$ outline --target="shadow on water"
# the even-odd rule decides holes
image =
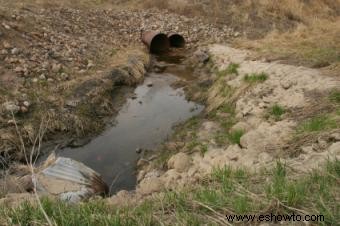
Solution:
[[[109,185],[113,184],[111,191],[113,193],[120,190],[131,190],[135,189],[136,182],[135,167],[139,156],[136,152],[136,149],[154,149],[168,138],[173,131],[173,127],[178,124],[201,112],[204,106],[186,100],[183,90],[180,88],[174,88],[170,85],[179,79],[185,79],[192,78],[191,71],[181,64],[184,58],[176,56],[162,56],[157,59],[158,62],[164,62],[168,64],[167,69],[162,73],[149,73],[143,83],[135,89],[135,96],[127,101],[120,111],[115,120],[115,126],[108,129],[102,134],[83,147],[75,148],[66,148],[58,151],[58,154],[65,157],[69,157],[84,163],[102,175],[104,179]]]

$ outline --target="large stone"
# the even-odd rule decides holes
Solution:
[[[250,129],[250,125],[247,123],[242,121],[237,123],[231,128],[231,131],[241,131],[248,132]]]
[[[330,154],[333,155],[340,157],[340,142],[336,142],[338,143],[333,143],[329,148],[329,150],[328,148]]]
[[[137,192],[143,195],[148,195],[152,193],[161,191],[164,187],[164,183],[163,182],[160,178],[156,177],[151,177],[153,178],[147,178],[141,181],[137,189]]]
[[[172,188],[178,185],[178,183],[181,178],[181,174],[179,173],[174,169],[170,169],[164,174],[163,174],[161,178],[164,183],[165,187],[168,189]]]
[[[340,133],[334,133],[330,135],[330,140],[333,141],[340,141]]]
[[[181,173],[185,171],[189,168],[192,163],[192,159],[186,154],[181,152],[171,157],[168,162],[168,168],[170,169],[174,169],[178,172]]]

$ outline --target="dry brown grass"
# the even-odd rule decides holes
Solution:
[[[322,67],[334,64],[335,70],[340,61],[340,19],[333,21],[322,19],[315,20],[308,25],[300,24],[294,31],[282,33],[276,30],[269,33],[265,38],[252,42],[246,39],[243,39],[235,42],[236,46],[250,48],[256,50],[260,55],[270,59],[281,59],[292,63],[305,65],[313,67]]]
[[[141,4],[146,8],[154,7],[162,9],[166,9],[180,14],[203,17],[217,24],[223,23],[245,33],[247,38],[236,41],[236,47],[251,48],[258,51],[259,55],[263,57],[286,59],[289,63],[300,64],[315,67],[321,67],[334,64],[335,68],[339,68],[340,54],[340,0],[320,0],[316,1],[294,0],[246,0],[242,1],[234,0],[213,0],[209,1],[189,0],[185,1],[175,0],[166,1],[150,0],[146,0]],[[254,38],[258,41],[253,42]]]
[[[71,7],[83,9],[90,8],[98,7],[101,8],[114,8],[120,0],[60,0],[56,1],[46,0],[10,0],[12,1],[4,0],[0,0],[0,5],[4,6],[19,7],[29,7],[27,6],[34,7],[48,8],[51,7]]]

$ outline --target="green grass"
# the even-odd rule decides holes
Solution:
[[[318,132],[330,129],[337,128],[338,126],[337,121],[333,119],[329,116],[328,115],[324,115],[322,116],[317,116],[302,123],[298,128],[298,132],[303,133],[314,132]]]
[[[252,83],[250,84],[257,83],[258,83],[266,81],[268,79],[268,75],[265,73],[264,72],[257,74],[258,73],[246,74],[244,78],[244,80],[248,83]]]
[[[253,173],[240,169],[233,169],[226,167],[214,170],[208,181],[198,183],[193,187],[189,187],[180,191],[167,191],[161,196],[155,195],[151,198],[133,206],[133,208],[111,206],[103,201],[92,201],[76,205],[72,205],[45,199],[42,202],[44,209],[53,222],[60,226],[85,225],[205,225],[215,225],[226,224],[225,215],[230,213],[239,214],[259,214],[263,213],[284,214],[301,214],[300,210],[307,214],[324,215],[325,222],[313,222],[322,225],[337,225],[340,220],[340,203],[336,201],[340,199],[340,160],[328,161],[322,170],[314,171],[304,176],[298,176],[289,171],[283,163],[278,162],[274,169]],[[4,207],[0,208],[0,223],[13,225],[43,225],[47,223],[38,207],[26,203],[15,209]]]
[[[282,116],[286,111],[283,107],[277,104],[275,104],[271,107],[270,107],[268,111],[269,115],[273,117],[277,120],[281,119]]]
[[[331,92],[331,93],[329,97],[332,102],[340,104],[340,91],[335,91]]]
[[[240,74],[238,72],[238,68],[241,66],[238,64],[234,63],[230,63],[226,69],[222,70],[217,72],[217,76],[220,77],[225,77],[226,75],[230,75],[234,74],[236,75]]]
[[[236,144],[240,145],[240,140],[243,135],[244,135],[244,131],[242,130],[235,130],[237,131],[233,131],[228,134],[228,138],[229,140],[232,144]]]

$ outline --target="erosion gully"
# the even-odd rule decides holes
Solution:
[[[174,126],[202,112],[203,106],[187,100],[182,88],[175,88],[172,84],[181,79],[189,81],[194,79],[193,71],[183,63],[184,57],[179,55],[156,56],[156,62],[166,66],[166,70],[160,73],[150,72],[146,75],[144,83],[136,87],[133,97],[128,99],[114,120],[114,125],[100,135],[84,146],[75,148],[65,148],[57,151],[58,156],[69,157],[85,164],[101,174],[106,183],[110,186],[110,193],[112,194],[120,190],[131,190],[135,189],[136,183],[136,164],[139,158],[138,150],[151,150],[155,149],[169,137],[173,132]]]

